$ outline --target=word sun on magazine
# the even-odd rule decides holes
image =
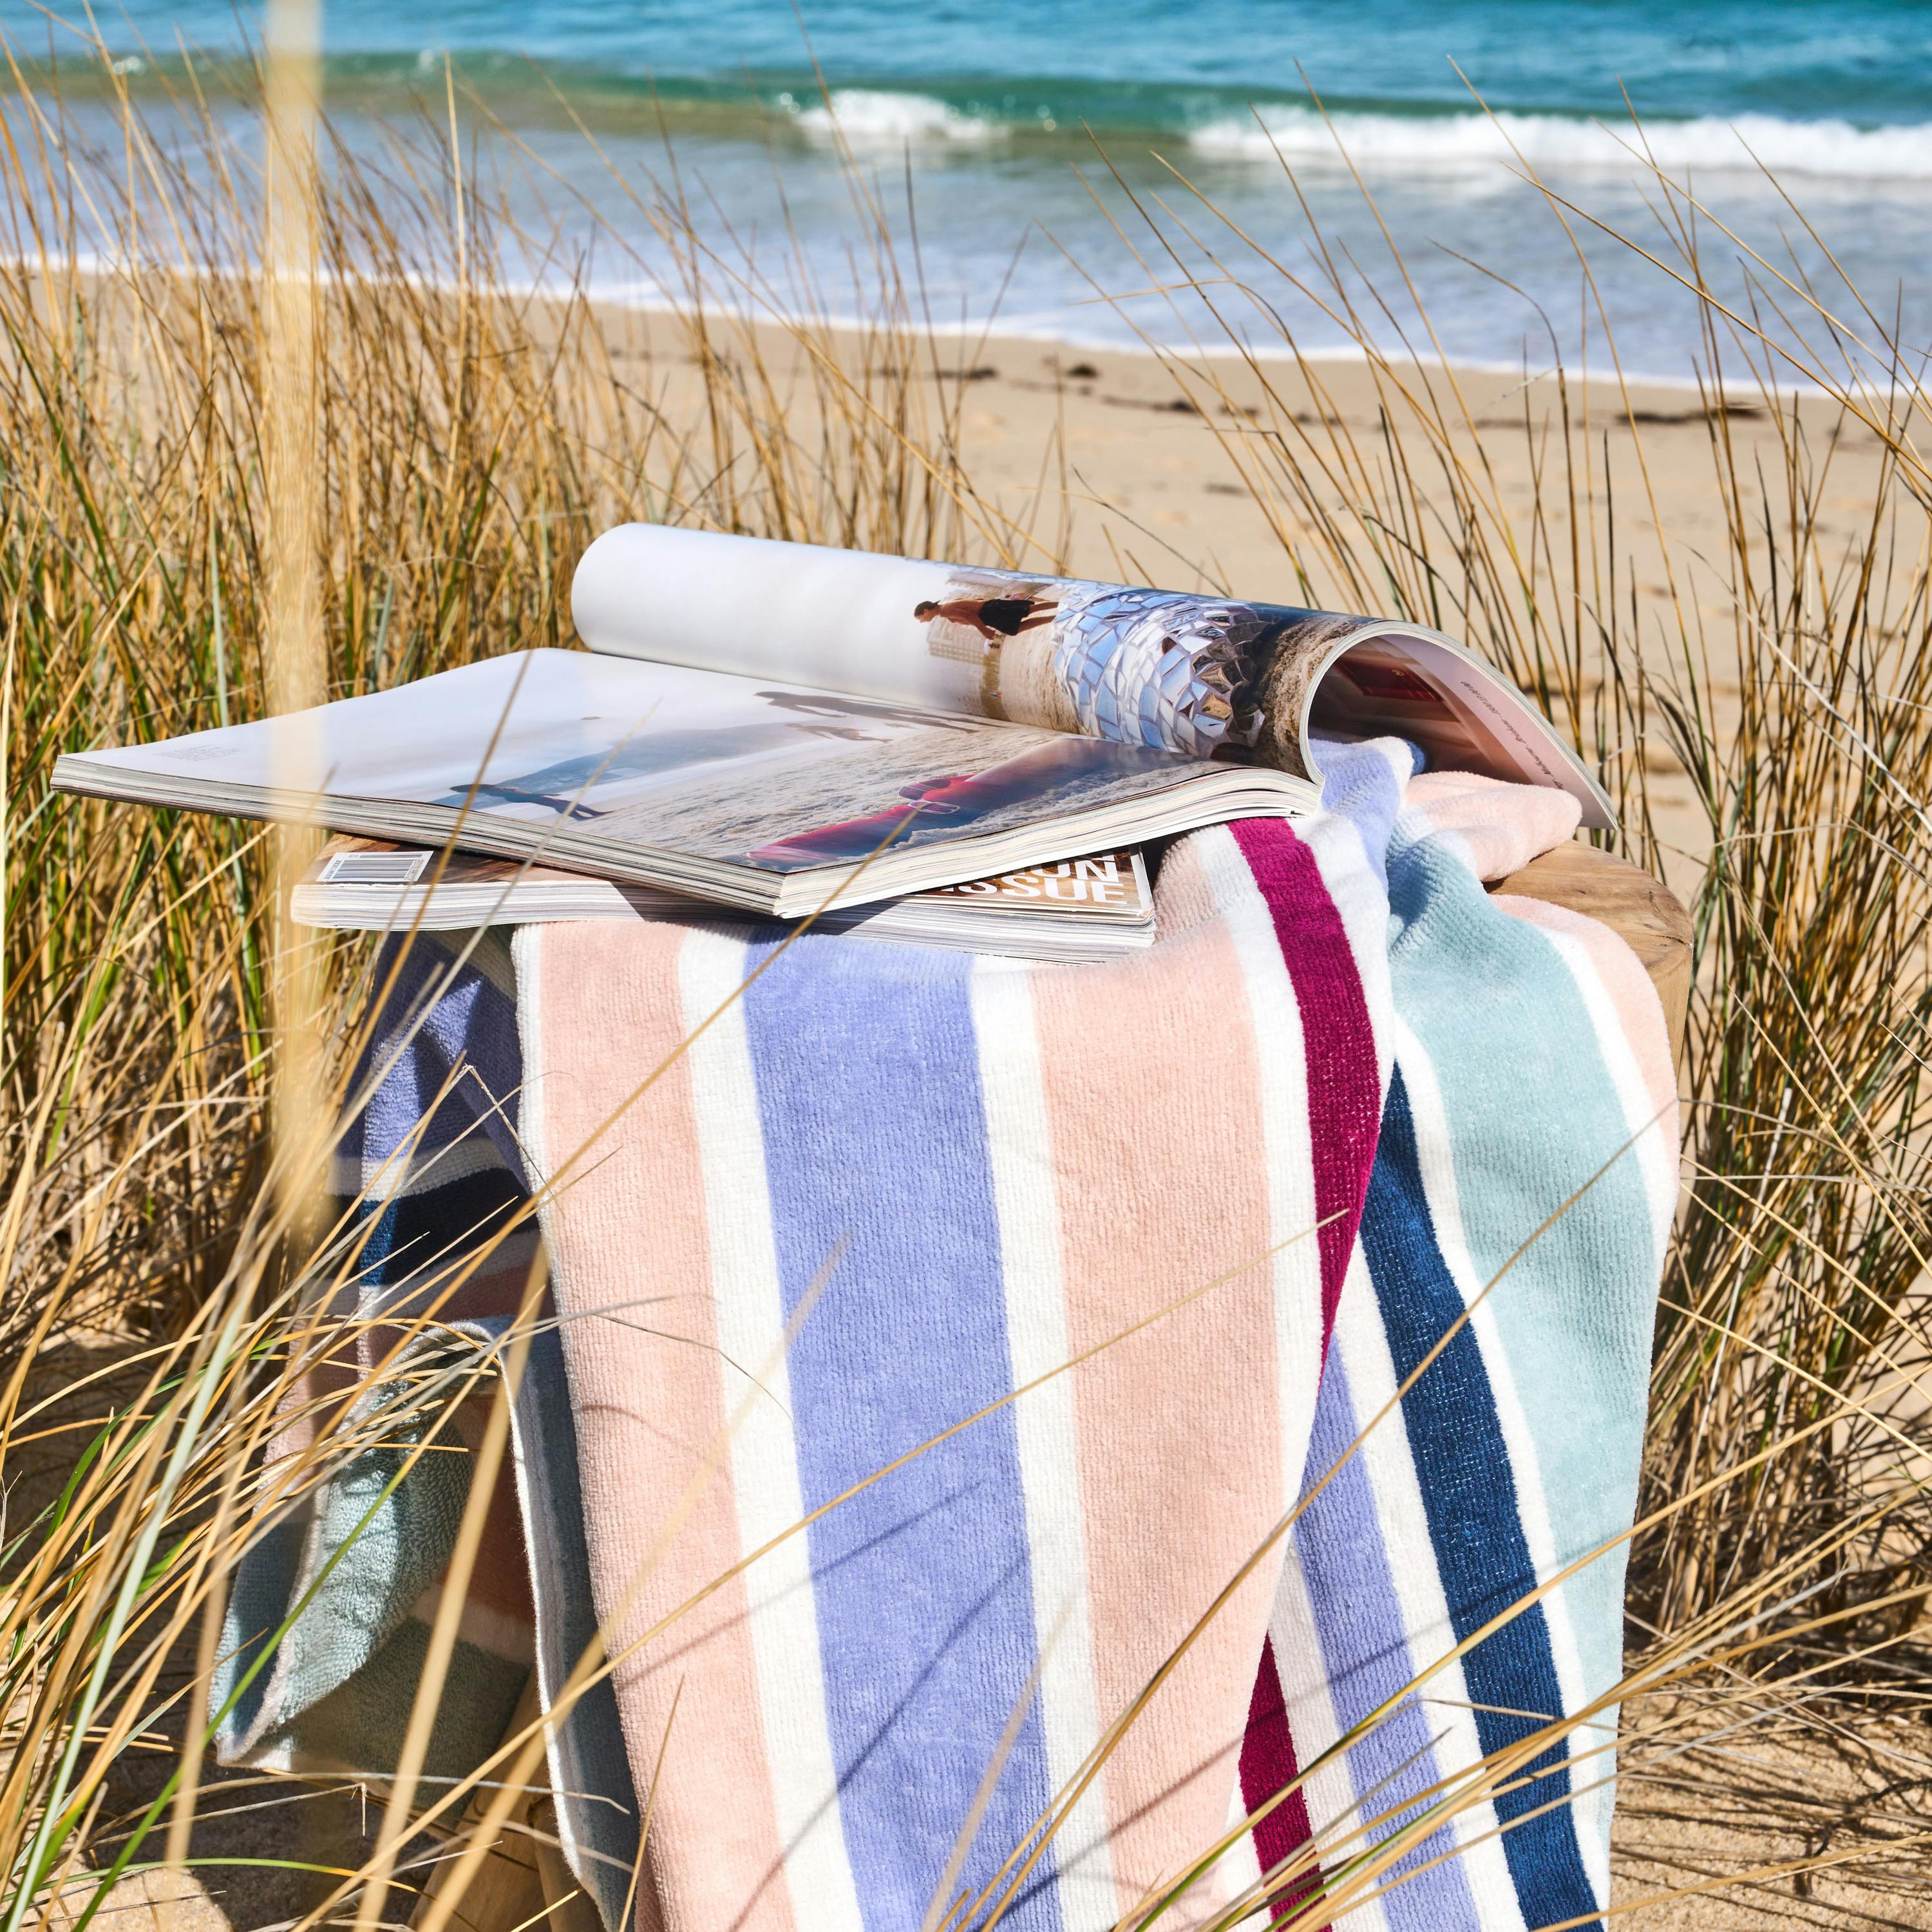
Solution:
[[[864,904],[1148,842],[1240,816],[1303,816],[1318,801],[1319,740],[1395,734],[1420,745],[1432,764],[1564,788],[1580,799],[1586,826],[1610,825],[1609,802],[1567,746],[1516,688],[1450,640],[1414,626],[1220,598],[984,569],[635,524],[606,532],[584,554],[572,586],[572,619],[586,650],[521,650],[289,717],[59,759],[56,787],[162,806],[316,821],[340,832],[494,854],[788,917]]]

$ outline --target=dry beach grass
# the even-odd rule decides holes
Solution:
[[[0,238],[0,737],[5,745],[0,1457],[8,1484],[0,1617],[0,1930],[86,1920],[116,1880],[164,1862],[192,1872],[236,1923],[376,1916],[368,1880],[394,1874],[393,1921],[420,1874],[396,1868],[406,1832],[296,1885],[305,1787],[215,1779],[202,1761],[200,1714],[226,1576],[266,1493],[259,1449],[309,1365],[342,1340],[305,1316],[299,1283],[333,1267],[308,1207],[367,952],[290,934],[273,916],[275,848],[256,828],[51,796],[57,753],[260,714],[276,689],[362,690],[514,645],[569,641],[560,592],[587,538],[625,515],[967,560],[1082,568],[1412,616],[1466,638],[1538,692],[1623,801],[1627,848],[1694,899],[1700,973],[1685,1066],[1687,1186],[1660,1321],[1630,1630],[1619,1903],[1637,1924],[1924,1924],[1932,1864],[1932,1514],[1927,1492],[1927,1022],[1932,1018],[1932,486],[1918,379],[1852,291],[1794,286],[1763,265],[1753,316],[1709,309],[1704,396],[1626,392],[1606,356],[1590,379],[1508,382],[1371,348],[1352,365],[1168,350],[1138,357],[934,337],[883,211],[855,170],[861,321],[775,316],[754,272],[701,243],[674,185],[637,193],[685,264],[676,306],[648,319],[505,292],[493,267],[502,214],[458,155],[471,111],[452,88],[385,161],[335,154],[314,191],[313,306],[253,274],[260,190],[200,114],[194,89],[256,82],[182,71],[168,112],[206,143],[164,148],[119,77],[94,68],[80,118],[44,76],[18,71],[0,109],[9,232]],[[1660,184],[1660,270],[1696,281],[1697,235]],[[1226,234],[1226,286],[1265,289],[1287,272]],[[1381,1877],[1331,1856],[1333,1914]],[[536,1748],[515,1739],[494,1777],[529,1778]],[[284,1496],[321,1471],[321,1451],[275,1475]],[[1169,212],[1138,212],[1150,263]]]

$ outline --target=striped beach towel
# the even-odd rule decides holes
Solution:
[[[551,1300],[515,1408],[517,1488],[530,1611],[464,1628],[493,1696],[443,1720],[438,1775],[486,1753],[529,1656],[550,1700],[598,1629],[613,1666],[550,1737],[566,1851],[611,1925],[872,1932],[1259,1921],[1424,1928],[1538,1928],[1587,1919],[1605,1905],[1623,1563],[1634,1503],[1652,1316],[1676,1184],[1674,1091],[1660,1012],[1634,958],[1601,927],[1480,887],[1570,834],[1576,808],[1562,794],[1412,769],[1392,741],[1335,754],[1319,818],[1220,827],[1177,843],[1160,872],[1160,944],[1132,963],[1060,968],[720,924],[537,927],[403,956],[370,1064],[381,1076],[343,1147],[365,1316],[432,1293],[450,1258],[538,1202]],[[398,1528],[415,1478],[386,1492],[359,1453],[257,1544],[231,1606],[226,1756],[380,1770],[393,1738],[342,1718],[392,1697],[421,1650],[457,1488]],[[499,1346],[516,1257],[468,1286],[458,1340]],[[376,1526],[351,1583],[326,1568],[349,1520]]]

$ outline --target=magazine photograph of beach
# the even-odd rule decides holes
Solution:
[[[994,1932],[1932,1930],[1932,8],[1910,0],[998,0],[912,12],[874,0],[0,2],[0,1050],[6,1159],[0,1238],[0,1932]]]

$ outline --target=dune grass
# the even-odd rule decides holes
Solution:
[[[335,146],[326,123],[312,206],[319,280],[293,311],[244,265],[256,258],[262,188],[222,137],[214,102],[256,102],[264,76],[165,68],[160,96],[80,56],[72,100],[46,74],[18,69],[0,103],[0,613],[4,613],[4,934],[0,934],[0,1064],[4,1065],[0,1458],[9,1485],[0,1586],[0,1932],[93,1912],[116,1875],[200,1856],[195,1822],[266,1795],[208,1778],[199,1739],[225,1582],[252,1516],[314,1484],[352,1441],[264,1470],[260,1450],[344,1343],[303,1282],[344,1266],[303,1216],[321,1150],[290,1132],[308,1084],[310,1126],[329,1117],[369,955],[283,928],[273,915],[276,855],[259,828],[56,797],[48,791],[58,753],[260,715],[286,670],[286,530],[315,531],[316,682],[332,696],[392,683],[509,646],[569,641],[560,592],[596,532],[622,517],[982,561],[1052,565],[1066,554],[1066,500],[1042,491],[1030,524],[974,490],[961,365],[926,328],[890,224],[855,170],[858,258],[838,328],[790,292],[784,353],[742,316],[778,306],[755,267],[700,240],[674,182],[640,206],[682,268],[655,366],[616,338],[581,292],[507,292],[494,267],[508,217],[466,153],[454,82],[384,158]],[[1256,360],[1236,434],[1227,364],[1162,351],[1231,470],[1269,508],[1310,602],[1417,617],[1466,638],[1536,692],[1612,787],[1633,856],[1683,880],[1700,949],[1685,1071],[1688,1188],[1665,1288],[1635,1562],[1625,1775],[1724,1780],[1721,1739],[1838,1736],[1872,1716],[1918,1715],[1932,1684],[1919,1626],[1932,1573],[1924,1412],[1932,500],[1919,436],[1925,398],[1879,317],[1770,266],[1751,320],[1708,307],[1707,366],[1725,394],[1748,388],[1777,430],[1780,465],[1762,473],[1709,413],[1711,487],[1730,536],[1722,555],[1691,557],[1660,538],[1670,593],[1639,599],[1618,522],[1642,516],[1647,477],[1608,474],[1589,413],[1616,377],[1564,391],[1554,415],[1526,397],[1520,429],[1479,426],[1453,381],[1420,352],[1377,346],[1340,274],[1307,287],[1362,340],[1383,409],[1372,439],[1299,406],[1321,366]],[[404,1916],[420,1874],[399,1829],[347,1876],[318,1875],[310,1904],[343,1922]],[[1864,533],[1834,550],[1817,514],[1841,438],[1876,436],[1886,453]],[[307,348],[314,464],[307,509],[278,524],[290,354]],[[385,1426],[448,1414],[483,1366],[384,1368],[406,1385]],[[1884,1865],[1924,1838],[1840,1831],[1792,1862]],[[1227,236],[1210,300],[1292,272]],[[1697,283],[1698,232],[1682,200],[1664,202],[1666,268]],[[1520,435],[1536,456],[1527,505],[1508,500],[1485,458]],[[1694,836],[1675,833],[1651,806],[1660,770],[1688,775]],[[1384,1881],[1386,1858],[1333,1881],[1324,1914]],[[506,1792],[536,1770],[537,1742],[515,1739],[493,1774]],[[481,1850],[514,1794],[481,1804],[458,1833]],[[1451,1801],[1469,1802],[1509,1767],[1491,1766]],[[1167,212],[1142,208],[1150,253]]]

